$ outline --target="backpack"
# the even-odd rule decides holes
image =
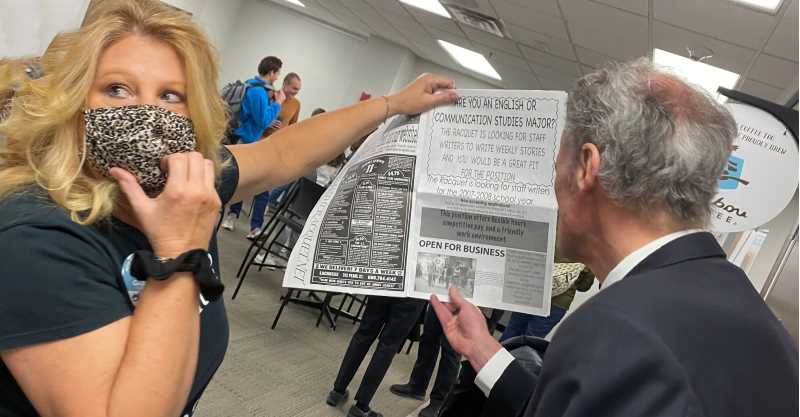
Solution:
[[[228,118],[228,124],[222,142],[224,144],[234,144],[239,141],[234,132],[240,125],[240,115],[242,103],[248,89],[254,86],[240,80],[236,80],[225,85],[221,92],[221,99],[225,102]],[[271,91],[274,89],[269,85],[260,85],[267,93],[268,101],[272,101]]]
[[[226,110],[228,117],[228,122],[222,142],[224,144],[235,144],[235,139],[234,131],[240,126],[240,114],[242,102],[244,98],[249,85],[241,80],[236,80],[225,85],[221,92],[221,96],[226,105]]]

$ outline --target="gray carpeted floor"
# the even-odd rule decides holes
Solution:
[[[250,243],[243,238],[248,228],[244,214],[235,231],[220,230],[219,237],[222,274],[226,284],[225,298],[231,330],[230,345],[225,360],[200,401],[195,417],[288,417],[292,416],[327,417],[345,416],[353,400],[335,409],[325,404],[325,398],[335,378],[340,362],[356,326],[347,320],[339,320],[337,330],[332,331],[323,323],[316,329],[317,312],[307,307],[290,305],[285,310],[275,331],[268,329],[279,307],[279,298],[283,291],[281,287],[282,272],[266,271],[249,273],[236,300],[230,299],[236,284],[235,273]],[[388,417],[404,417],[419,407],[420,402],[395,396],[387,390],[391,384],[406,382],[416,357],[416,345],[409,356],[404,353],[397,355],[372,403],[372,408]],[[368,360],[369,355],[348,389],[355,394]]]

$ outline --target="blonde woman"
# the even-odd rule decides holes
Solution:
[[[222,360],[227,346],[228,327],[216,269],[216,243],[212,233],[221,204],[287,182],[333,158],[355,140],[393,114],[420,112],[455,99],[451,81],[430,75],[420,78],[398,93],[321,115],[276,133],[273,140],[224,148],[218,144],[226,123],[222,104],[217,94],[217,61],[207,39],[188,16],[151,0],[101,1],[79,31],[59,37],[43,58],[45,76],[24,86],[18,93],[8,118],[0,127],[9,140],[0,149],[0,359],[0,415],[62,417],[129,416],[146,417],[189,415]]]

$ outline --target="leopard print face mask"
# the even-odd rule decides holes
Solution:
[[[170,154],[195,150],[197,140],[191,119],[154,105],[134,105],[119,107],[107,107],[84,110],[87,159],[99,173],[111,179],[109,171],[112,167],[124,168],[135,176],[145,193],[152,197],[159,195],[166,184],[166,177],[160,168],[161,160]]]

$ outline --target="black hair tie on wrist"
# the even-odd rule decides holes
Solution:
[[[224,291],[224,286],[213,267],[213,263],[210,253],[202,249],[195,249],[186,252],[173,259],[156,257],[151,251],[143,250],[135,251],[130,267],[130,273],[137,280],[144,281],[148,279],[165,280],[177,272],[191,272],[200,289],[202,296],[209,301],[216,301]]]

